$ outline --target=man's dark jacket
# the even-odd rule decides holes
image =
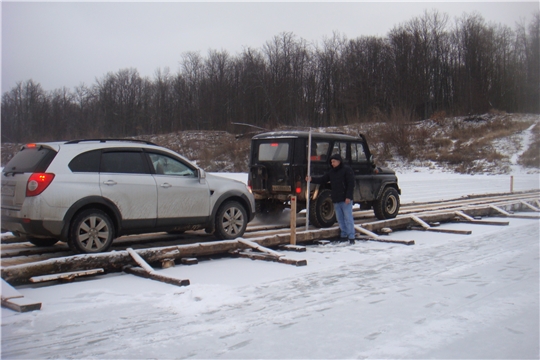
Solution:
[[[348,166],[343,164],[341,157],[337,158],[334,154],[331,158],[340,160],[339,166],[335,168],[332,167],[327,173],[320,177],[312,177],[312,183],[317,184],[324,184],[329,181],[331,185],[331,198],[333,203],[344,202],[346,198],[353,200],[353,194],[355,183],[355,178],[353,170]]]

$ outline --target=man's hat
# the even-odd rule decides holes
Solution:
[[[340,154],[336,153],[336,154],[331,155],[330,160],[334,159],[339,161],[342,162],[342,156],[341,158]]]

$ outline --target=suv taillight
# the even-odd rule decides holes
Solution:
[[[53,179],[54,179],[55,175],[51,173],[33,173],[28,180],[27,184],[26,193],[26,197],[36,196],[40,194],[49,186]]]

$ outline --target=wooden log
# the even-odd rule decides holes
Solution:
[[[128,273],[145,278],[151,279],[178,286],[186,286],[190,285],[190,281],[187,279],[178,279],[162,275],[155,272],[156,271],[148,272],[142,268],[136,267],[129,265],[125,266],[123,270]]]
[[[55,274],[40,276],[36,276],[29,278],[30,282],[35,283],[50,281],[59,280],[72,280],[78,277],[100,274],[104,273],[104,269],[100,268],[99,269],[95,269],[82,271],[78,271],[65,273]]]

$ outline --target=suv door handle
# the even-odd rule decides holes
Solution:
[[[160,186],[160,187],[164,188],[168,188],[173,186],[172,185],[168,183],[162,183]]]
[[[108,185],[115,185],[118,183],[113,180],[108,180],[103,182],[105,183],[103,184]]]

